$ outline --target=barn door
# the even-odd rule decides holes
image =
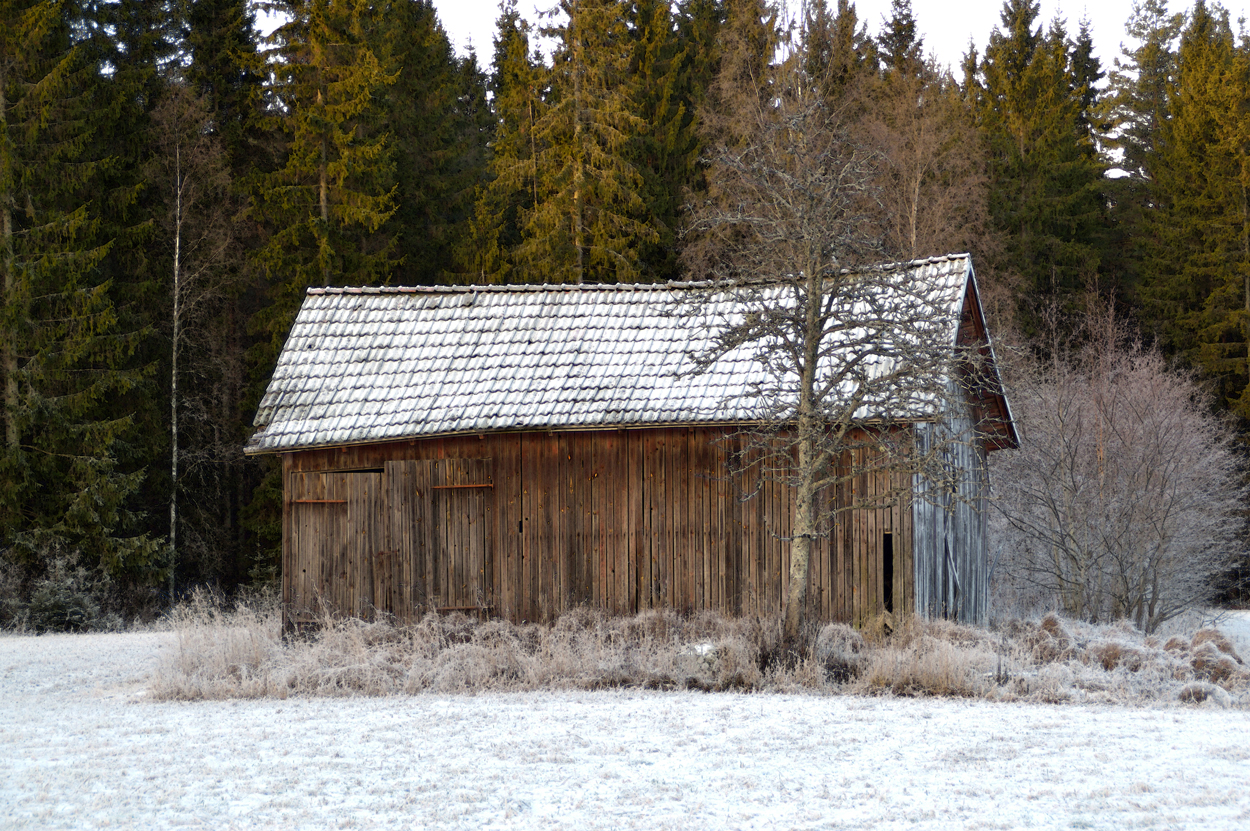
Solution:
[[[289,623],[314,622],[323,611],[369,618],[374,612],[374,562],[382,551],[384,525],[381,500],[383,475],[377,471],[361,472],[291,473],[290,490],[291,538],[285,563],[284,594]]]
[[[405,611],[396,613],[402,617],[413,617],[425,610],[486,610],[492,607],[494,592],[489,573],[493,562],[494,489],[490,459],[449,459],[387,463],[390,510],[389,549],[395,552],[396,595]]]

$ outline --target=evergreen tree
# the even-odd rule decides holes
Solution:
[[[265,66],[259,51],[254,12],[248,0],[197,0],[186,7],[182,38],[187,64],[184,80],[203,98],[211,116],[211,128],[227,153],[231,168],[237,176],[245,172],[243,168],[257,166],[257,153],[262,151],[259,120],[263,113]]]
[[[291,0],[283,5],[291,20],[277,30],[272,95],[275,126],[287,140],[281,169],[254,178],[254,214],[268,235],[255,257],[255,265],[267,280],[271,304],[254,318],[253,325],[268,334],[267,354],[255,356],[266,377],[306,289],[311,285],[368,284],[388,280],[395,263],[393,237],[378,232],[395,211],[396,185],[387,134],[379,130],[384,114],[378,102],[393,81],[370,45],[373,5],[360,0]]]
[[[910,0],[892,0],[890,16],[882,33],[877,40],[877,47],[883,67],[886,71],[911,75],[918,74],[923,67],[923,38],[918,34]]]
[[[536,207],[524,216],[523,239],[516,253],[526,272],[526,279],[554,282],[630,282],[645,277],[640,245],[658,240],[640,194],[644,180],[627,152],[634,139],[645,127],[638,114],[636,85],[629,74],[630,40],[624,5],[616,0],[563,0],[557,8],[567,19],[545,32],[560,41],[553,57],[552,82],[547,107],[535,126],[539,196]]]
[[[307,287],[318,285],[368,285],[388,281],[397,264],[395,231],[385,225],[395,211],[398,190],[386,120],[385,95],[397,77],[386,68],[375,47],[379,25],[376,5],[362,0],[283,0],[275,4],[289,19],[272,36],[270,84],[266,92],[270,105],[270,131],[279,145],[276,169],[256,171],[249,179],[250,215],[257,225],[263,242],[252,253],[250,265],[264,285],[264,306],[249,319],[249,328],[257,339],[248,350],[251,383],[245,399],[246,410],[256,407]],[[254,537],[253,574],[259,578],[276,572],[281,539],[281,473],[279,465],[262,461],[263,473],[242,513],[244,525]]]
[[[144,474],[131,464],[135,419],[127,409],[128,395],[143,378],[134,361],[141,334],[123,328],[105,266],[112,245],[101,239],[101,197],[109,195],[103,176],[115,163],[92,155],[98,148],[98,77],[89,49],[71,45],[72,21],[57,3],[10,0],[2,5],[6,27],[0,34],[0,269],[4,270],[0,333],[4,396],[4,444],[0,456],[0,544],[35,574],[59,557],[141,581],[159,567],[157,542],[143,531],[135,502]]]
[[[523,217],[538,206],[538,143],[536,127],[545,110],[543,91],[547,76],[537,53],[531,54],[528,23],[517,12],[515,0],[504,0],[496,27],[494,63],[489,83],[496,122],[487,168],[487,180],[479,190],[473,222],[471,250],[462,258],[464,272],[480,282],[509,282],[518,278],[514,253],[522,240]]]
[[[709,89],[720,62],[720,34],[726,24],[729,3],[718,0],[684,0],[676,6],[676,37],[682,51],[683,83],[686,90],[684,97],[695,102],[701,102]]]
[[[781,39],[777,8],[764,0],[726,0],[724,24],[720,27],[716,45],[716,63],[709,68],[711,75],[702,111],[699,116],[705,143],[721,142],[730,145],[744,141],[740,119],[743,97],[749,93],[763,100],[769,93],[772,64]],[[737,133],[740,137],[736,138],[728,133]]]
[[[254,545],[240,520],[242,507],[255,487],[263,464],[245,460],[240,449],[250,430],[251,412],[244,402],[249,392],[246,352],[253,343],[246,326],[264,298],[264,277],[248,263],[248,252],[257,250],[262,242],[257,224],[241,220],[247,209],[247,181],[278,168],[281,141],[265,128],[265,67],[251,3],[246,0],[201,0],[182,4],[182,57],[177,72],[172,113],[186,112],[188,102],[200,102],[207,111],[203,135],[196,140],[220,151],[229,190],[202,201],[192,221],[210,229],[223,217],[231,216],[227,245],[199,284],[181,332],[184,359],[177,374],[172,366],[162,368],[161,377],[182,377],[180,405],[185,413],[178,431],[178,456],[182,461],[178,523],[178,583],[218,581],[233,586],[248,579]],[[159,123],[154,165],[168,169],[169,132],[161,141]],[[174,355],[172,323],[165,319],[159,330],[170,337],[169,354]],[[168,225],[168,205],[162,204],[156,215],[158,226]],[[165,297],[172,301],[176,288],[168,285]],[[174,252],[161,249],[167,264]],[[222,238],[213,232],[205,240]],[[171,239],[166,227],[162,239]]]
[[[154,221],[159,199],[146,180],[145,169],[153,153],[151,113],[164,95],[167,82],[165,71],[176,65],[179,17],[174,0],[118,0],[114,2],[63,6],[67,12],[81,15],[70,22],[84,37],[81,45],[94,70],[84,81],[93,105],[92,155],[107,160],[96,183],[98,211],[97,243],[108,243],[108,252],[97,267],[102,278],[108,282],[119,329],[136,336],[136,350],[129,360],[136,382],[124,393],[115,394],[109,405],[111,412],[124,413],[134,428],[116,450],[120,469],[144,472],[136,515],[151,535],[163,535],[169,526],[164,520],[169,484],[165,474],[169,450],[168,412],[167,351],[159,334],[167,325],[164,263],[155,255]]]
[[[1147,178],[1146,161],[1154,149],[1158,131],[1167,117],[1167,96],[1176,68],[1176,44],[1185,18],[1181,13],[1168,13],[1166,0],[1143,0],[1134,4],[1133,11],[1126,25],[1126,33],[1138,42],[1137,47],[1122,46],[1122,58],[1117,58],[1109,75],[1108,94],[1102,103],[1109,129],[1101,139],[1120,153],[1119,167],[1132,178],[1143,182]]]
[[[1167,118],[1167,94],[1176,70],[1176,43],[1183,21],[1183,15],[1169,13],[1165,0],[1143,0],[1135,5],[1126,26],[1126,33],[1138,42],[1136,46],[1124,45],[1109,74],[1108,91],[1097,114],[1101,134],[1098,141],[1108,152],[1107,166],[1120,168],[1124,175],[1108,179],[1105,185],[1111,207],[1111,227],[1107,246],[1118,253],[1104,261],[1120,272],[1114,279],[1134,305],[1140,304],[1140,285],[1147,256],[1148,216],[1154,206],[1148,160],[1154,152],[1160,128]]]
[[[1219,397],[1243,417],[1250,416],[1250,398],[1247,394],[1250,329],[1250,117],[1250,59],[1245,48],[1238,49],[1225,11],[1197,2],[1181,35],[1175,77],[1167,86],[1166,113],[1145,163],[1153,206],[1146,220],[1150,233],[1143,288],[1147,314],[1173,350],[1177,350],[1216,380]]]
[[[451,159],[450,179],[454,196],[455,230],[450,271],[445,272],[446,278],[462,282],[473,282],[477,271],[476,237],[475,224],[478,197],[490,178],[489,168],[497,126],[496,115],[489,98],[490,76],[479,67],[476,54],[472,52],[464,58],[458,59],[457,90],[454,127],[458,151]]]
[[[678,25],[666,0],[634,0],[629,7],[630,27],[634,40],[630,73],[637,87],[636,104],[642,127],[635,139],[630,156],[643,179],[641,194],[650,225],[658,235],[654,242],[640,244],[643,275],[649,279],[674,279],[678,276],[677,235],[681,209],[687,189],[698,186],[700,145],[695,114],[706,92],[708,51],[714,49],[717,12],[705,2]]]
[[[472,217],[477,185],[484,175],[484,152],[490,129],[485,102],[485,82],[472,56],[458,60],[429,0],[391,0],[377,5],[374,14],[376,21],[370,40],[385,71],[396,79],[386,88],[382,118],[395,171],[395,210],[382,233],[397,239],[395,280],[405,284],[435,284],[457,269],[455,262]]]
[[[1002,28],[993,30],[984,56],[964,95],[971,98],[989,161],[991,219],[1004,244],[997,268],[1021,280],[1026,299],[1069,298],[1083,290],[1098,275],[1098,243],[1103,224],[1101,190],[1102,172],[1088,122],[1090,85],[1100,71],[1092,55],[1081,56],[1068,38],[1061,20],[1054,21],[1044,38],[1037,23],[1037,0],[1006,0],[1002,14]]]
[[[836,11],[832,16],[824,0],[816,0],[806,6],[806,18],[802,27],[799,47],[807,76],[818,83],[825,97],[832,102],[840,103],[848,96],[860,96],[863,92],[862,86],[875,76],[878,66],[878,57],[875,43],[867,33],[866,25],[859,22],[855,5],[851,0],[838,0]]]
[[[1073,90],[1079,95],[1080,103],[1078,119],[1078,125],[1084,132],[1084,137],[1092,143],[1096,142],[1098,134],[1096,127],[1097,113],[1102,109],[1098,91],[1098,84],[1107,75],[1102,71],[1101,62],[1093,53],[1093,41],[1089,21],[1083,18],[1075,42],[1070,44],[1068,61],[1072,78],[1071,83]]]

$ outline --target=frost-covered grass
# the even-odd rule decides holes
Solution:
[[[1064,621],[1052,615],[1038,621],[1011,621],[991,631],[939,621],[903,620],[890,629],[881,620],[859,632],[837,623],[812,630],[803,642],[782,648],[780,619],[729,619],[707,612],[685,618],[670,611],[650,611],[631,617],[610,617],[587,608],[573,611],[549,626],[431,615],[412,626],[327,619],[315,635],[283,641],[274,602],[253,602],[228,610],[201,596],[171,616],[179,649],[160,664],[151,686],[155,697],[179,700],[288,697],[625,688],[671,690],[843,693],[958,696],[1004,701],[1141,703],[1210,700],[1222,706],[1250,706],[1250,672],[1233,642],[1201,620],[1179,621],[1174,634],[1147,637],[1126,626],[1091,626]]]
[[[1150,707],[1004,702],[927,696],[667,692],[630,689],[333,697],[306,695],[212,701],[157,701],[150,693],[155,673],[179,653],[176,632],[0,638],[0,826],[8,828],[369,828],[530,829],[1051,828],[1241,829],[1249,826],[1250,712],[1166,701]]]

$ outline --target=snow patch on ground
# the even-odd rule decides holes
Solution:
[[[165,651],[179,648],[172,632],[0,638],[0,825],[9,828],[153,827],[157,828],[396,827],[517,829],[838,828],[1243,828],[1250,824],[1250,712],[1177,705],[1143,709],[1108,706],[1004,704],[962,700],[639,692],[635,691],[157,703],[146,698],[146,680]],[[1250,615],[1239,613],[1219,621],[1242,655],[1250,654]]]

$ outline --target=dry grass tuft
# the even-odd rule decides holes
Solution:
[[[850,626],[838,623],[827,625],[820,630],[814,646],[815,659],[822,668],[827,679],[834,683],[844,683],[858,677],[863,670],[868,650],[864,637]]]
[[[1031,634],[1029,641],[1033,659],[1038,663],[1045,663],[1067,661],[1073,657],[1073,639],[1056,614],[1052,613],[1045,616],[1036,630]]]
[[[1171,636],[1164,646],[1164,649],[1169,652],[1178,653],[1184,653],[1188,651],[1189,647],[1187,640],[1179,636]]]
[[[597,689],[619,687],[654,689],[743,690],[788,689],[811,686],[809,661],[765,673],[760,656],[780,640],[780,621],[732,619],[705,613],[686,618],[669,611],[651,611],[629,618],[615,618],[584,607],[561,617],[551,626],[475,620],[460,614],[429,615],[411,626],[326,617],[313,634],[282,640],[277,603],[258,609],[245,604],[229,607],[202,593],[170,615],[180,649],[156,674],[152,693],[163,699],[204,699],[303,696],[364,695],[429,692],[452,693],[546,689]]]
[[[1208,702],[1219,707],[1229,707],[1232,702],[1231,697],[1228,692],[1216,685],[1200,682],[1192,682],[1185,685],[1178,695],[1178,700],[1185,703],[1196,704],[1202,704]]]
[[[1209,644],[1232,659],[1237,664],[1243,663],[1232,644],[1222,633],[1215,629],[1209,628],[1204,628],[1195,633],[1190,643],[1191,649],[1196,653],[1203,644]]]
[[[1239,672],[1239,666],[1231,658],[1224,654],[1212,643],[1208,641],[1195,649],[1190,660],[1190,665],[1196,678],[1209,681],[1215,684],[1225,684],[1246,674]]]
[[[1122,666],[1133,672],[1139,671],[1143,666],[1146,659],[1144,654],[1140,651],[1117,641],[1111,641],[1090,646],[1089,654],[1108,672]]]
[[[1201,702],[1214,698],[1247,706],[1250,675],[1227,640],[1217,630],[1205,629],[1190,638],[1173,637],[1164,646],[1125,627],[1092,626],[1049,615],[1037,622],[1011,621],[992,631],[943,621],[883,620],[858,631],[840,623],[811,628],[798,643],[782,644],[780,618],[729,618],[705,612],[686,617],[669,610],[652,610],[630,617],[612,617],[591,608],[576,609],[549,625],[480,621],[459,614],[429,615],[412,625],[325,618],[314,634],[282,640],[277,600],[261,597],[227,606],[219,599],[201,593],[169,616],[180,645],[154,676],[153,694],[163,699],[203,699],[581,689],[633,688],[663,690],[815,692],[980,697],[1002,700],[1112,702]]]

